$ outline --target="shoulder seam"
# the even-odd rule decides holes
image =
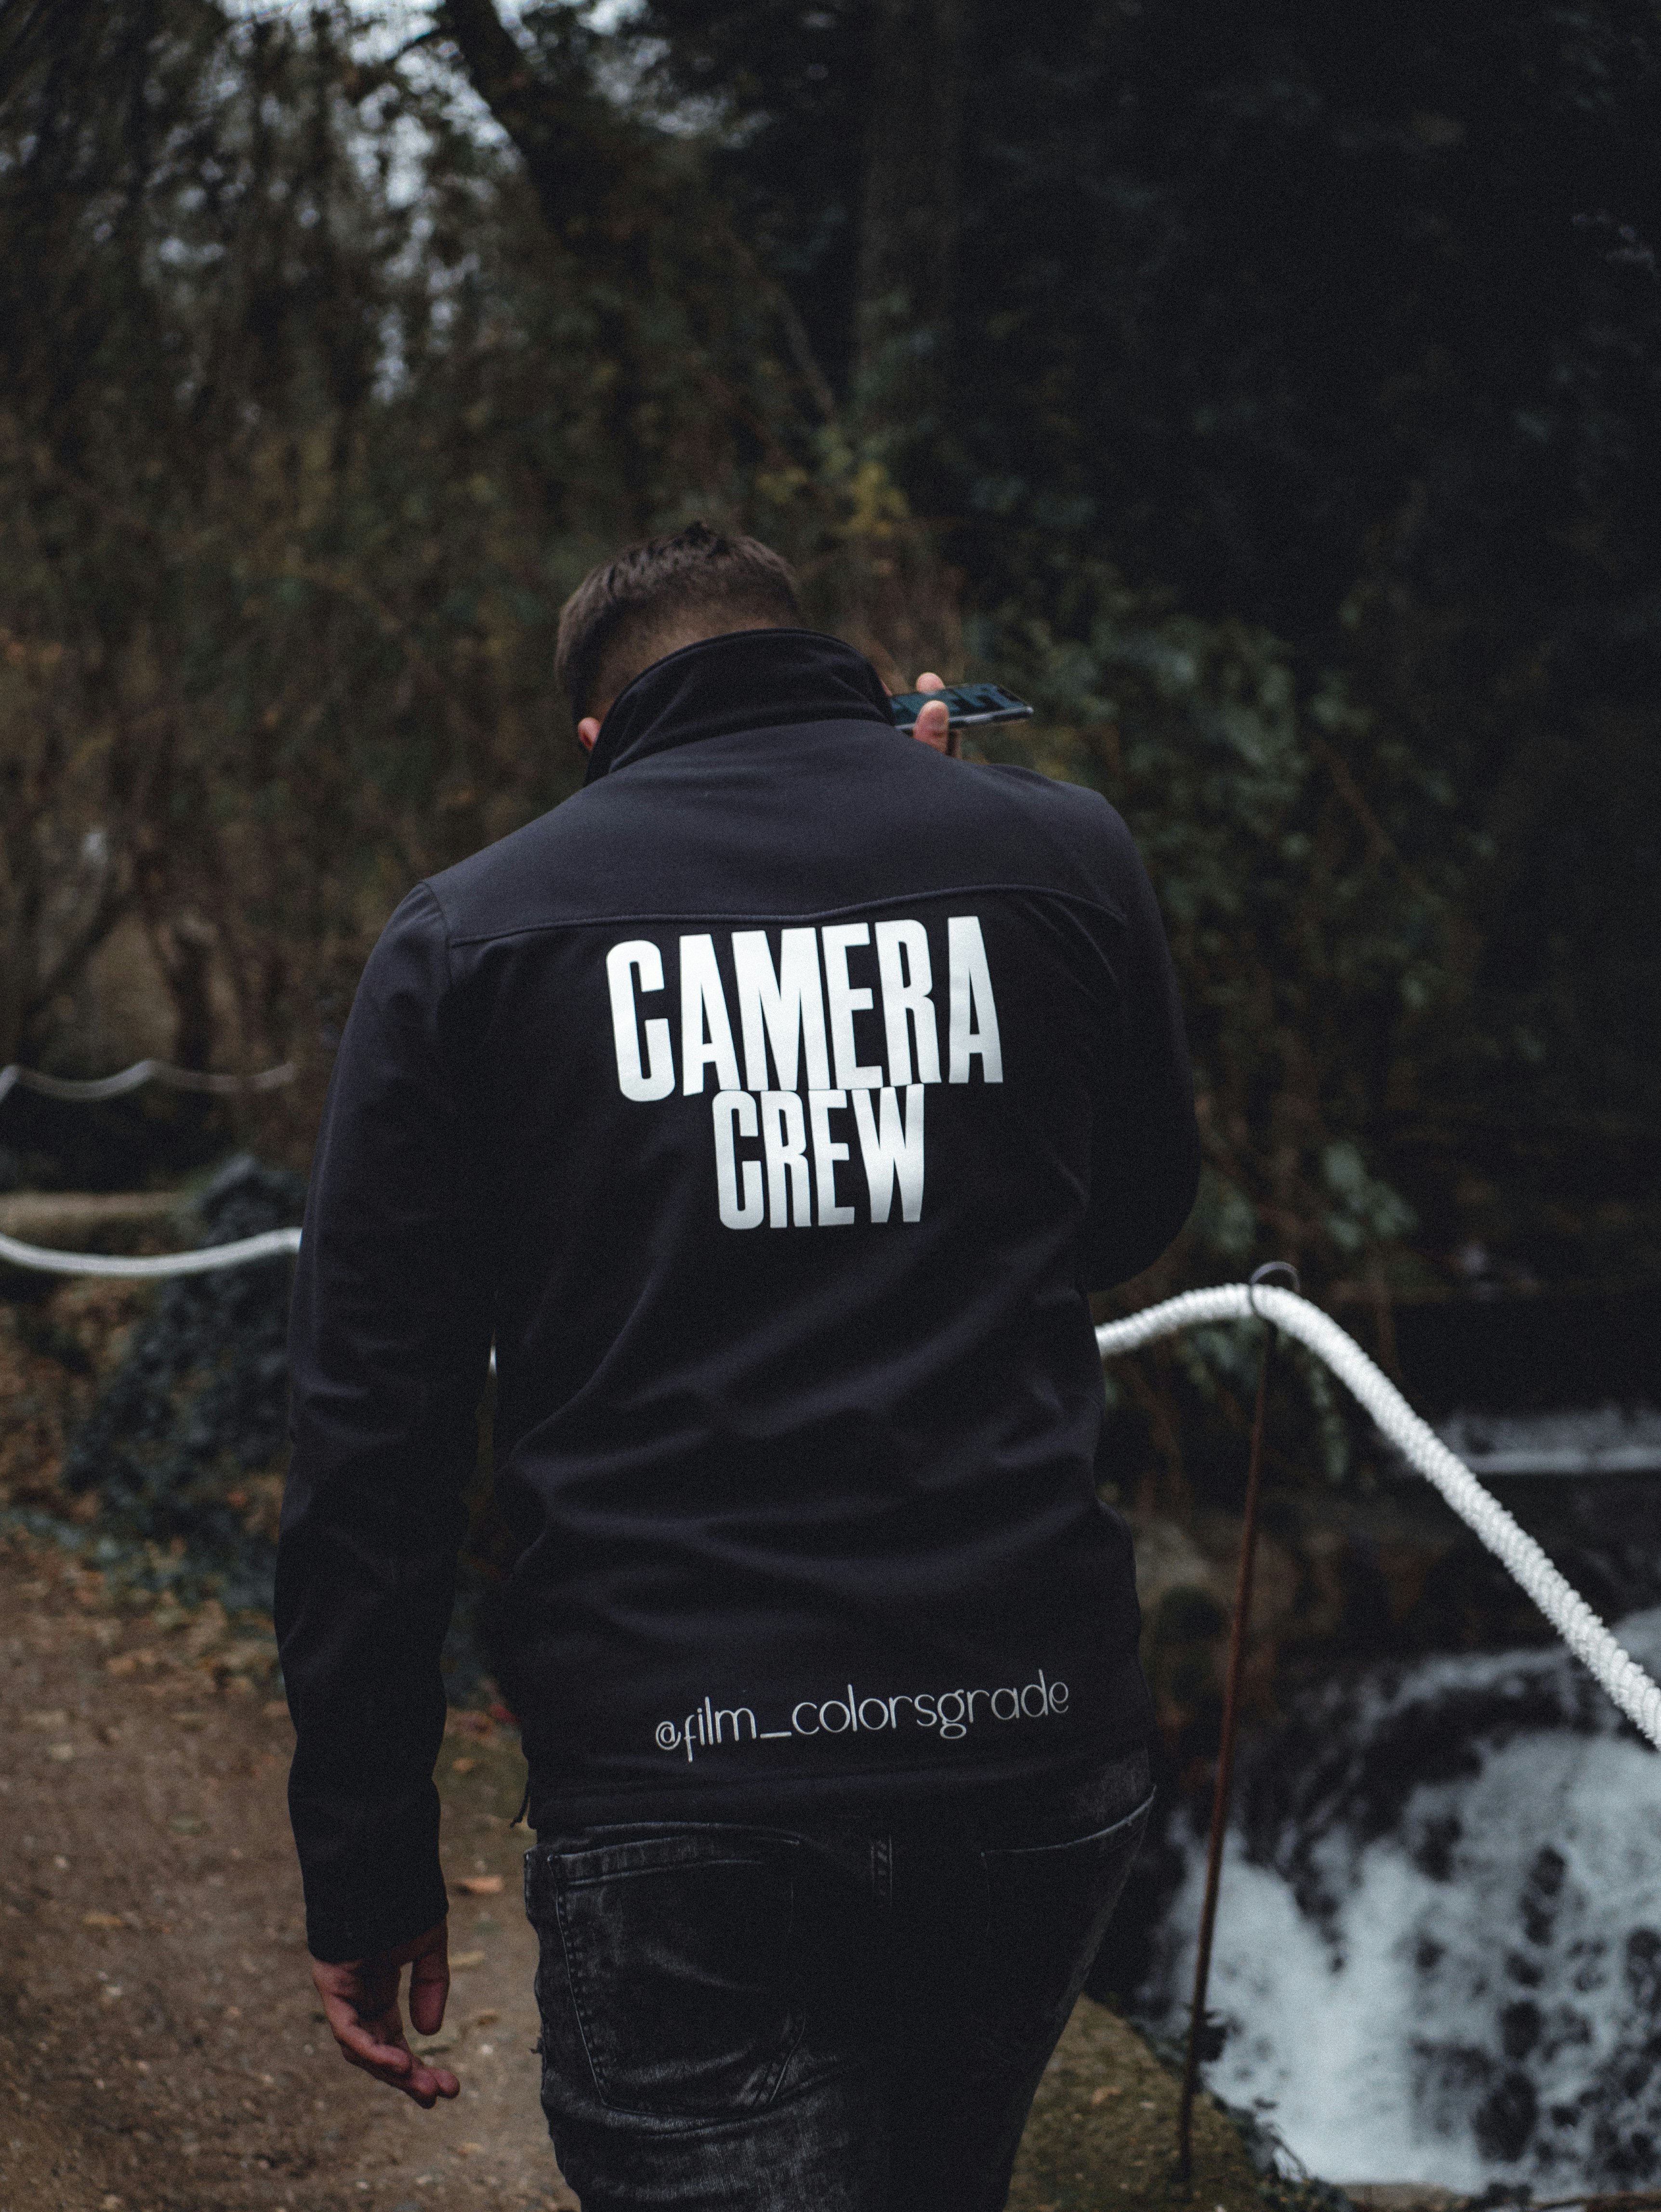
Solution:
[[[1129,913],[1110,901],[1037,884],[989,882],[957,884],[934,890],[899,890],[883,896],[819,909],[782,913],[771,910],[688,909],[590,913],[496,929],[459,933],[446,942],[460,947],[590,927],[697,923],[763,927],[805,927],[846,915],[891,908],[897,906],[992,895],[1018,894],[1053,901],[1103,915],[1123,928],[1129,927]]]
[[[415,888],[417,891],[425,892],[435,912],[441,927],[445,956],[445,978],[447,989],[453,987],[452,958],[455,940],[453,936],[449,917],[431,878],[423,878]]]

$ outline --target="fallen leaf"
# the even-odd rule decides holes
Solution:
[[[472,2015],[468,2024],[471,2027],[480,2028],[490,2026],[497,2022],[502,2016],[498,2009],[484,2009]]]
[[[113,2004],[120,2001],[125,1993],[122,1985],[112,1984],[105,1984],[100,1990],[100,2000],[106,2004]]]
[[[1092,2108],[1098,2108],[1108,2100],[1123,2094],[1123,2088],[1117,2086],[1104,2085],[1092,2092],[1089,2102]]]
[[[450,1957],[448,1963],[452,1972],[465,1971],[477,1967],[484,1962],[486,1953],[482,1949],[457,1953]]]
[[[452,1761],[451,1770],[454,1774],[464,1775],[472,1771],[477,1762],[472,1757],[461,1757]]]
[[[68,1741],[48,1746],[48,1757],[56,1761],[62,1762],[72,1759],[75,1755],[75,1746]]]
[[[465,2157],[478,2154],[484,2150],[484,2147],[482,2143],[469,2141],[459,2143],[454,2147],[458,2155]]]
[[[469,1896],[495,1896],[502,1893],[503,1887],[503,1877],[498,1874],[460,1877],[456,1886]]]
[[[81,1925],[87,1929],[120,1929],[125,1923],[119,1915],[105,1911],[93,1911],[82,1915]]]
[[[26,1725],[41,1730],[61,1729],[68,1723],[68,1713],[62,1708],[27,1714],[24,1717]]]

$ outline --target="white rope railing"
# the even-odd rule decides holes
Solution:
[[[1229,1285],[1182,1294],[1096,1331],[1104,1361],[1188,1328],[1261,1316],[1305,1346],[1343,1382],[1390,1441],[1433,1486],[1525,1591],[1615,1702],[1652,1745],[1661,1749],[1661,1689],[1626,1651],[1534,1540],[1427,1425],[1356,1342],[1317,1307],[1290,1291],[1266,1285]]]
[[[298,1252],[301,1232],[297,1227],[284,1227],[219,1245],[198,1248],[181,1252],[140,1257],[71,1252],[27,1243],[0,1233],[0,1260],[16,1267],[38,1272],[131,1279],[183,1276]]]
[[[1430,1480],[1456,1512],[1504,1565],[1620,1708],[1653,1746],[1661,1749],[1661,1688],[1631,1657],[1539,1547],[1409,1405],[1359,1345],[1318,1308],[1300,1297],[1274,1286],[1237,1284],[1186,1292],[1096,1331],[1103,1361],[1189,1328],[1261,1317],[1305,1345],[1342,1382],[1391,1443]],[[301,1230],[283,1228],[219,1245],[144,1258],[76,1253],[27,1244],[0,1233],[0,1261],[34,1271],[131,1279],[180,1276],[298,1252]]]
[[[247,1076],[185,1069],[153,1059],[145,1059],[106,1078],[84,1079],[56,1077],[13,1063],[0,1070],[0,1101],[15,1086],[59,1101],[97,1102],[123,1096],[153,1080],[176,1090],[222,1096],[234,1095],[243,1091],[268,1091],[295,1079],[296,1065],[288,1061]]]

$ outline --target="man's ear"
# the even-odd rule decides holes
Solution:
[[[600,732],[601,718],[591,715],[579,720],[576,726],[576,738],[585,753],[592,753]]]

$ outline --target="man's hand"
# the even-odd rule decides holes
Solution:
[[[330,2027],[344,2059],[430,2110],[439,2098],[453,2099],[459,2093],[459,2081],[448,2070],[430,2068],[410,2051],[399,2001],[402,1966],[411,1965],[410,2015],[412,2026],[422,2034],[434,2034],[442,2024],[449,1985],[447,1923],[441,1921],[423,1935],[392,1950],[344,1965],[312,1961],[312,1974]]]
[[[944,704],[929,704],[922,709],[911,734],[937,751],[957,757],[958,749],[950,733],[948,712]],[[919,677],[915,688],[920,692],[940,691],[946,688],[942,678],[936,673],[928,671]]]

